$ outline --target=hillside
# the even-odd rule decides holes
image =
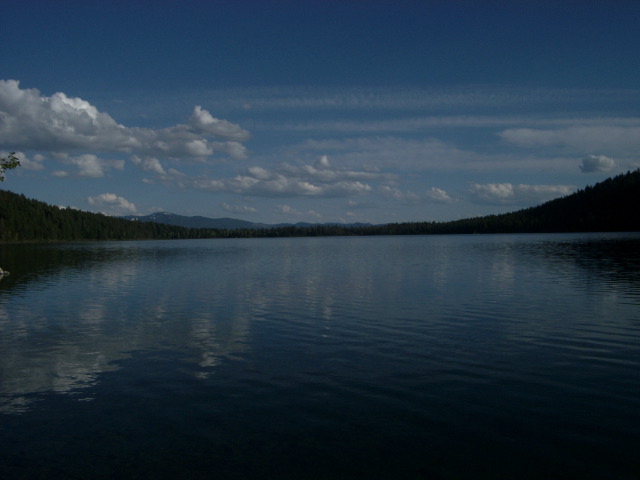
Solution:
[[[181,217],[186,225],[193,225],[194,218],[206,226],[210,220],[227,221],[226,226],[198,228],[170,225],[160,221],[178,217],[170,214],[156,214],[157,221],[134,221],[66,208],[60,208],[7,191],[0,190],[0,242],[38,241],[121,240],[202,238],[313,236],[348,235],[384,235],[564,232],[613,231],[640,231],[640,170],[635,170],[587,187],[570,195],[547,202],[542,205],[508,213],[446,222],[414,222],[380,225],[303,224],[280,226],[271,226],[231,219],[208,219],[204,217]]]
[[[640,169],[608,179],[593,186],[588,186],[570,195],[552,200],[541,205],[509,213],[472,218],[448,222],[418,222],[391,224],[379,227],[379,234],[452,234],[497,233],[586,232],[611,231],[640,231]]]
[[[539,206],[505,214],[458,221],[449,223],[450,226],[465,229],[472,227],[474,232],[486,233],[495,232],[574,232],[597,231],[640,231],[640,169],[605,180],[593,186],[589,186],[570,195],[547,202]]]
[[[188,238],[209,235],[209,232],[183,228],[155,223],[140,223],[94,213],[48,205],[43,202],[27,198],[23,195],[0,190],[0,242],[51,241],[116,240],[169,239]]]

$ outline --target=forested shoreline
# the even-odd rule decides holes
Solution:
[[[37,242],[172,239],[276,237],[315,236],[461,234],[625,231],[640,231],[640,169],[605,180],[595,185],[584,188],[570,195],[547,202],[541,205],[508,213],[444,222],[410,222],[368,226],[322,225],[301,227],[293,226],[258,229],[249,228],[232,229],[187,228],[151,222],[140,222],[69,208],[61,208],[8,191],[0,190],[0,242]]]

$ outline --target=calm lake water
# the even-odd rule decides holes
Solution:
[[[238,478],[629,479],[640,478],[640,234],[506,235],[205,240],[0,246],[0,266],[12,273],[0,281],[0,479],[182,478]]]

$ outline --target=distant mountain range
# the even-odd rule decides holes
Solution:
[[[145,222],[154,222],[162,224],[191,228],[203,228],[232,230],[237,229],[262,229],[288,227],[305,227],[328,226],[362,227],[371,226],[369,223],[353,223],[349,224],[335,223],[313,223],[301,222],[293,224],[292,223],[270,224],[257,223],[231,218],[212,218],[201,216],[184,216],[166,212],[157,212],[152,214],[144,216],[129,215],[121,217],[127,220]]]
[[[210,218],[202,216],[184,216],[166,212],[158,212],[144,216],[129,215],[121,217],[127,220],[146,222],[154,222],[167,225],[171,225],[189,228],[235,229],[252,228],[252,229],[263,228],[268,228],[271,226],[264,224],[260,224],[242,220],[230,218]]]

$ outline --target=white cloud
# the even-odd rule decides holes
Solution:
[[[444,203],[450,203],[454,200],[447,194],[447,192],[439,188],[433,187],[426,193],[427,198],[434,201]]]
[[[144,157],[154,157],[177,160],[204,160],[218,152],[223,152],[235,158],[244,158],[246,152],[240,142],[248,139],[249,135],[247,131],[232,123],[212,117],[209,112],[198,106],[193,110],[189,125],[179,124],[168,128],[156,129],[123,126],[88,102],[79,98],[72,98],[60,92],[48,97],[43,95],[36,89],[21,89],[18,80],[0,80],[0,142],[7,142],[6,148],[65,154],[83,151],[109,153],[125,152]]]
[[[449,195],[446,191],[439,188],[433,187],[429,190],[421,194],[417,194],[413,192],[405,190],[389,185],[382,185],[377,189],[377,193],[402,203],[407,204],[442,203],[440,204],[454,203],[456,200]]]
[[[408,204],[420,202],[420,196],[412,192],[402,190],[398,188],[388,185],[381,185],[377,190],[378,193],[386,197],[388,197],[400,202]]]
[[[498,135],[504,140],[513,144],[525,147],[567,147],[579,151],[608,151],[626,154],[637,151],[640,147],[640,126],[630,126],[603,124],[595,126],[587,126],[577,125],[564,128],[550,129],[517,128],[504,130]]]
[[[612,159],[602,155],[590,155],[583,159],[581,163],[580,168],[583,173],[604,172],[608,172],[612,170],[615,166],[615,161]]]
[[[63,158],[61,162],[75,166],[79,169],[77,175],[83,177],[100,178],[105,176],[107,171],[113,169],[122,170],[124,167],[124,160],[108,160],[102,159],[93,154],[84,154],[79,156]]]
[[[150,171],[163,176],[167,174],[161,163],[157,158],[153,157],[140,158],[139,156],[135,155],[131,157],[132,163],[144,171]]]
[[[186,152],[191,156],[198,157],[205,157],[209,156],[213,154],[213,149],[208,143],[206,139],[194,139],[186,142],[185,145]]]
[[[231,205],[225,202],[226,203],[222,203],[222,205],[223,209],[229,212],[235,213],[239,213],[243,214],[248,213],[255,213],[257,210],[253,207],[252,207],[245,205]]]
[[[242,144],[238,142],[234,141],[228,141],[226,142],[209,142],[209,144],[215,151],[219,151],[227,153],[231,157],[235,159],[243,159],[247,158],[247,151],[246,147]]]
[[[322,157],[316,164],[323,168],[310,165],[292,165],[284,162],[274,169],[269,169],[258,166],[249,167],[242,173],[232,178],[221,179],[199,178],[191,180],[184,179],[180,181],[185,186],[215,192],[230,192],[239,194],[272,197],[293,197],[297,196],[332,197],[356,196],[372,192],[373,188],[368,182],[386,182],[396,177],[391,175],[373,172],[341,169],[331,169],[327,157]]]
[[[249,132],[241,128],[237,125],[224,120],[214,118],[208,111],[204,110],[198,104],[194,109],[190,118],[190,122],[195,131],[212,134],[220,138],[237,141],[246,141],[250,137]]]
[[[495,184],[473,184],[470,189],[469,193],[472,199],[479,203],[498,205],[532,205],[545,202],[549,200],[569,194],[575,191],[577,187],[566,185],[523,185],[525,184],[514,185],[510,183],[499,183]]]
[[[302,213],[288,205],[278,205],[277,208],[278,211],[283,214],[288,215],[298,216]]]
[[[113,215],[132,214],[137,212],[135,205],[124,198],[112,193],[104,193],[99,195],[87,198],[89,204],[100,209],[104,209],[104,213],[108,213]]]

